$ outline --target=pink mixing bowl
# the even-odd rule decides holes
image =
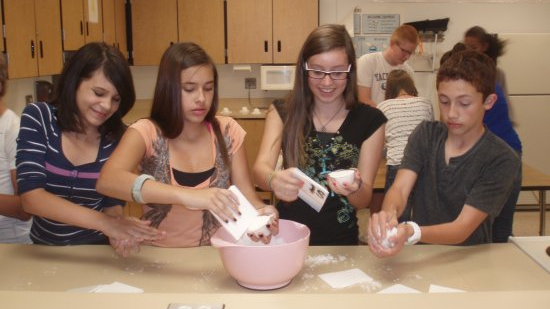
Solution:
[[[239,284],[250,289],[263,290],[275,289],[286,286],[301,270],[306,257],[309,241],[310,231],[307,226],[293,221],[280,219],[279,224],[278,244],[258,245],[243,245],[236,243],[232,237],[225,229],[221,228],[211,237],[211,244],[218,249],[225,269]]]

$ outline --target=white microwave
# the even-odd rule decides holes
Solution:
[[[264,90],[292,90],[294,85],[296,65],[262,65],[260,69],[261,89]]]

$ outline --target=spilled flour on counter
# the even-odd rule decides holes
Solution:
[[[300,291],[305,292],[317,291],[323,289],[322,285],[326,283],[321,283],[318,275],[325,272],[321,270],[323,266],[330,265],[334,265],[338,264],[338,267],[342,269],[355,268],[356,264],[354,259],[344,255],[321,254],[319,255],[308,255],[304,264],[304,270],[300,278],[302,282],[302,286]],[[373,280],[371,281],[362,283],[351,286],[348,288],[359,288],[363,291],[369,293],[376,292],[382,288],[382,285],[379,281]]]
[[[332,264],[340,262],[343,262],[347,260],[347,256],[340,255],[334,256],[330,254],[321,254],[323,255],[308,256],[306,259],[305,264],[309,266],[311,268],[316,267],[322,265]]]

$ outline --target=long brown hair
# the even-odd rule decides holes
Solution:
[[[230,166],[228,151],[221,132],[220,125],[215,116],[219,105],[218,94],[218,74],[214,63],[208,54],[197,44],[190,42],[172,44],[163,54],[159,67],[157,80],[154,94],[150,117],[161,129],[163,136],[172,139],[180,135],[184,128],[184,112],[181,105],[182,99],[181,72],[184,70],[194,66],[207,66],[212,69],[214,77],[214,90],[212,104],[204,120],[211,124],[218,142],[224,163],[228,166]]]
[[[287,115],[282,135],[282,139],[283,159],[285,167],[291,167],[302,166],[305,161],[305,150],[304,152],[305,139],[313,129],[313,125],[312,114],[314,106],[314,97],[308,85],[305,64],[310,57],[319,54],[337,49],[344,49],[351,67],[347,80],[343,96],[348,110],[359,104],[357,90],[357,80],[355,54],[352,40],[347,31],[343,25],[328,24],[319,27],[312,31],[305,41],[300,52],[296,66],[296,70],[294,87],[288,97],[286,107],[287,111]]]
[[[418,96],[418,92],[413,80],[411,76],[407,72],[403,70],[397,69],[398,70],[393,70],[389,73],[386,81],[385,100],[397,98],[402,90],[406,93],[411,96]]]

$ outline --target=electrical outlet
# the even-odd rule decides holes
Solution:
[[[256,89],[256,78],[245,78],[245,89]]]
[[[33,96],[30,94],[25,96],[25,100],[26,104],[34,103],[33,102]]]

